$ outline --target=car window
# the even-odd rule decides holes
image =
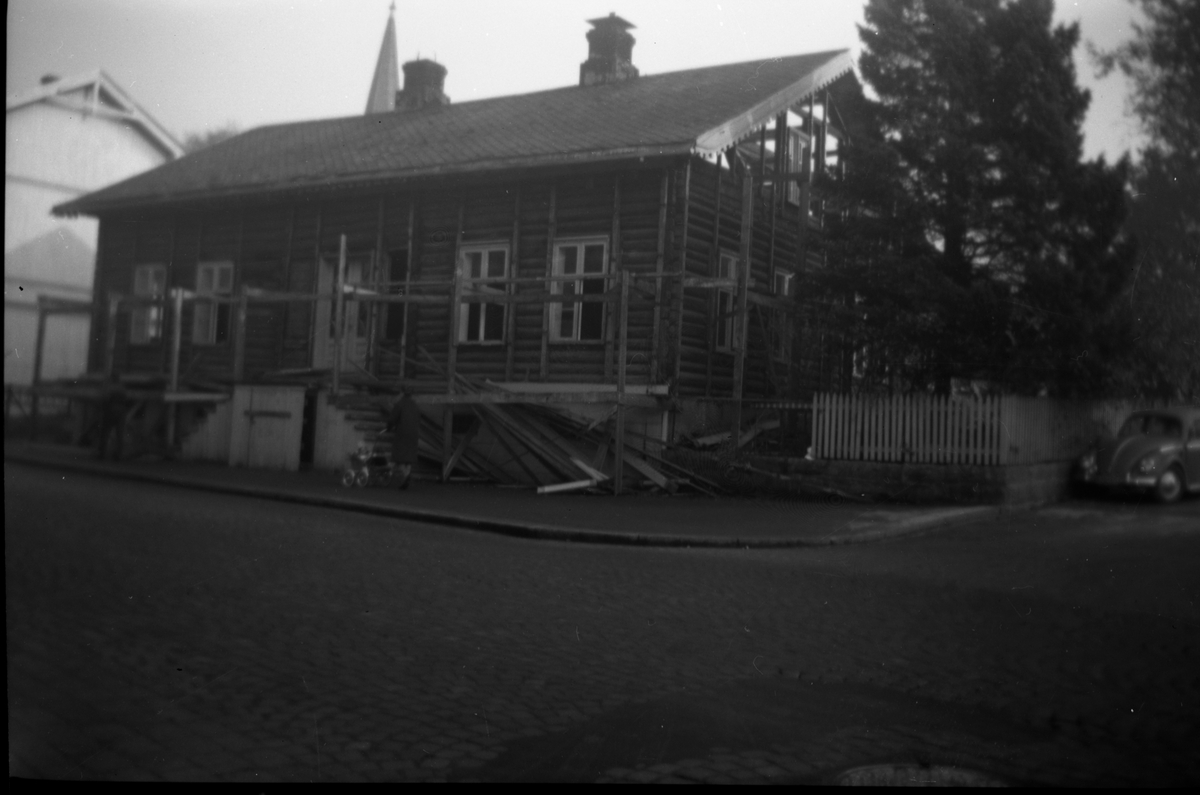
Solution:
[[[1174,418],[1162,416],[1151,416],[1147,418],[1146,431],[1146,435],[1161,436],[1165,436],[1171,438],[1183,438],[1182,429],[1182,423],[1178,420]]]
[[[1143,434],[1146,420],[1146,416],[1132,416],[1125,421],[1120,430],[1118,436],[1122,439]]]
[[[1140,415],[1131,417],[1125,422],[1119,433],[1119,438],[1126,438],[1139,435],[1162,436],[1179,439],[1183,439],[1183,427],[1181,421],[1173,417],[1161,415]]]

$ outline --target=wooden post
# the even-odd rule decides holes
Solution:
[[[688,253],[691,197],[690,196],[691,158],[689,158],[684,170],[684,182],[682,200],[682,228],[678,274],[678,280],[675,311],[675,344],[671,391],[672,395],[678,395],[682,363],[683,336],[685,301],[683,282],[687,275],[687,261]]]
[[[620,174],[615,174],[614,182],[613,206],[611,228],[611,244],[609,252],[609,262],[608,273],[615,275],[620,272],[621,264],[621,237],[620,214],[621,205]],[[613,376],[613,350],[616,333],[617,318],[616,313],[620,309],[609,303],[605,305],[606,313],[604,381],[610,382]],[[582,271],[582,262],[580,266]]]
[[[371,278],[362,281],[371,283],[376,293],[380,293],[380,283],[385,281],[381,275],[385,268],[386,259],[384,251],[384,227],[386,195],[381,193],[379,201],[376,236]],[[378,341],[378,320],[381,304],[375,301],[368,303],[367,349],[365,365],[368,373],[376,374],[376,348]]]
[[[453,285],[450,298],[451,302],[449,315],[450,323],[446,372],[447,376],[446,392],[453,394],[456,390],[456,375],[459,316],[461,309],[462,274],[459,253],[464,233],[466,196],[459,200],[459,207],[452,272]],[[442,479],[445,483],[449,477],[450,463],[454,455],[453,440],[453,408],[448,404],[443,411],[443,448],[442,453],[443,473]]]
[[[652,334],[649,359],[650,382],[655,383],[661,381],[659,372],[660,354],[660,342],[661,306],[663,298],[663,283],[666,237],[668,194],[668,172],[664,171],[660,181],[659,219],[655,273],[655,295],[652,322]]]
[[[405,271],[405,277],[404,296],[409,297],[413,271],[416,262],[415,241],[415,196],[410,196],[408,209],[406,247],[407,265]],[[401,350],[401,358],[399,375],[401,379],[405,379],[408,365],[410,337],[409,332],[409,302],[402,303],[402,325],[400,346]],[[396,311],[397,307],[389,306],[388,312]]]
[[[174,214],[172,218],[168,256],[164,281],[164,288],[169,292],[173,283],[177,283],[179,279],[175,278],[176,250],[179,223],[178,214]],[[167,347],[163,346],[162,354],[163,369],[169,371],[170,363],[169,359],[170,353]]]
[[[618,306],[619,340],[619,360],[617,368],[617,402],[614,455],[614,494],[620,495],[623,488],[623,467],[625,451],[625,422],[626,418],[625,395],[627,371],[628,345],[628,319],[629,275],[627,271],[620,271],[620,302]]]
[[[310,332],[307,338],[308,347],[307,356],[309,366],[313,366],[318,345],[323,345],[328,331],[317,326],[318,307],[322,298],[319,291],[321,268],[321,240],[323,232],[323,207],[319,203],[317,208],[313,249],[312,289],[315,299],[312,303],[309,314],[310,324]],[[331,313],[333,308],[331,304]]]
[[[743,381],[746,354],[748,291],[748,275],[751,267],[753,219],[753,174],[747,167],[743,172],[741,240],[740,258],[737,276],[737,307],[733,325],[734,362],[732,395],[733,399],[733,416],[731,422],[731,441],[734,451],[739,447],[742,416]]]
[[[553,267],[556,226],[556,185],[552,184],[550,190],[549,213],[547,230],[546,275],[547,279],[553,276]],[[546,302],[543,306],[539,376],[542,381],[548,379],[549,359],[548,352],[550,304]]]
[[[340,237],[338,267],[335,282],[335,290],[333,310],[334,316],[334,335],[331,401],[336,398],[340,388],[340,377],[342,361],[342,348],[344,336],[343,323],[344,297],[347,251],[347,236],[343,233]]]
[[[110,292],[108,296],[108,307],[106,327],[105,368],[106,381],[112,381],[115,373],[115,354],[117,331],[117,324],[120,302],[120,295]]]
[[[282,263],[283,269],[283,290],[287,293],[292,292],[292,257],[297,209],[294,203],[290,209],[285,246]],[[284,303],[282,310],[282,316],[277,337],[276,361],[279,367],[283,367],[286,348],[286,342],[292,308],[292,300]]]
[[[245,357],[248,298],[246,286],[242,284],[239,290],[236,306],[233,369],[233,376],[235,383],[243,381],[245,376]]]
[[[46,309],[39,296],[37,304],[37,321],[32,379],[31,398],[31,420],[30,437],[32,441],[37,436],[40,407],[39,388],[42,380],[41,375],[43,360],[43,353],[47,315]]]
[[[182,314],[184,291],[182,287],[176,287],[171,291],[172,299],[172,334],[170,354],[170,371],[169,391],[173,393],[179,391],[180,360],[181,350]],[[177,429],[177,404],[167,406],[167,442],[169,449],[174,447]]]
[[[508,274],[509,278],[505,289],[509,296],[515,295],[517,289],[512,280],[519,276],[519,253],[521,197],[519,184],[514,190],[512,233]],[[505,306],[505,344],[506,348],[505,369],[505,381],[512,381],[515,360],[516,334],[516,316],[517,308],[516,304],[510,303]]]

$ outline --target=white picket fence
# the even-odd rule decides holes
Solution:
[[[1075,402],[1007,396],[970,397],[922,395],[883,396],[820,394],[814,396],[812,424],[813,456],[820,459],[996,466],[1069,460],[1083,452],[1100,434],[1113,433],[1126,414],[1138,406],[1128,402]]]

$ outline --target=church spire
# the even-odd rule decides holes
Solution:
[[[394,15],[395,5],[393,1],[391,7],[371,85],[365,115],[394,111],[396,93],[400,88]]]

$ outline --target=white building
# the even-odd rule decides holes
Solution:
[[[183,155],[181,144],[107,75],[100,70],[68,78],[44,77],[40,86],[6,96],[5,255],[5,345],[4,384],[28,385],[33,381],[38,296],[91,301],[98,221],[91,218],[54,218],[50,207],[155,167]],[[42,379],[70,378],[86,371],[90,319],[85,313],[48,316],[42,353]]]

